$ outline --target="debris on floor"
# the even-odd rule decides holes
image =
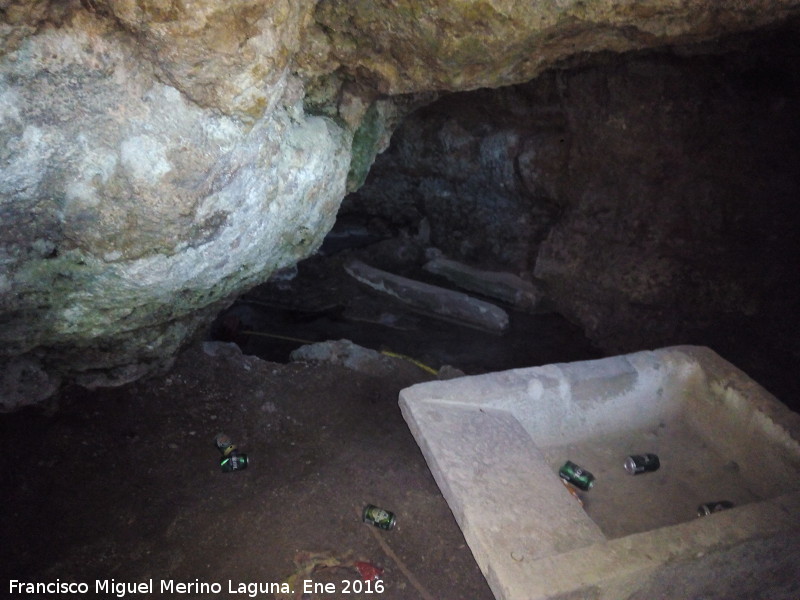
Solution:
[[[432,257],[423,267],[425,271],[441,276],[462,289],[496,299],[526,311],[532,311],[539,307],[543,295],[541,291],[531,282],[511,273],[481,270],[442,256],[437,252],[432,252]]]
[[[697,512],[697,516],[707,516],[711,514],[732,508],[735,506],[731,501],[718,501],[705,503],[699,506]]]
[[[374,581],[380,579],[384,569],[377,566],[369,562],[363,561],[355,561],[354,565],[362,579],[365,581]]]
[[[455,290],[443,277],[424,270],[426,257],[435,254],[434,249],[413,246],[412,241],[389,240],[356,250],[347,249],[330,256],[317,255],[303,261],[287,276],[276,277],[246,293],[218,317],[209,332],[212,339],[238,343],[244,353],[279,362],[288,362],[290,353],[303,345],[346,339],[366,348],[416,361],[420,368],[441,379],[468,374],[563,361],[565,347],[571,348],[569,356],[581,359],[599,357],[580,330],[559,314],[543,310],[544,300],[534,309],[522,309],[512,303],[475,292],[474,297]],[[394,281],[401,277],[412,283],[414,289],[435,283],[430,289],[443,291],[430,296],[431,303],[449,301],[451,293],[473,310],[479,300],[491,307],[488,327],[464,321],[404,302],[392,295],[382,293],[348,274],[346,267],[359,263],[386,274]],[[511,273],[484,272],[465,264],[464,269],[488,278],[497,277],[505,287]],[[525,281],[519,280],[507,286],[530,298]],[[505,296],[511,298],[517,293],[507,292]],[[501,309],[497,319],[490,316]]]
[[[370,266],[358,260],[352,260],[345,267],[347,273],[360,282],[378,292],[392,297],[407,305],[428,315],[494,332],[501,333],[507,329],[509,324],[509,316],[501,307],[460,292],[436,286],[397,275]]]
[[[239,452],[238,448],[227,435],[223,433],[219,433],[214,439],[214,443],[222,455],[219,462],[222,472],[227,473],[245,469],[248,465],[248,458],[247,454]]]
[[[394,563],[405,578],[411,585],[417,593],[419,598],[426,600],[434,600],[434,597],[409,568],[405,563],[391,548],[384,539],[382,533],[375,528],[369,528],[370,533],[378,543],[384,552]],[[368,505],[365,509],[366,510],[372,505]],[[362,521],[363,517],[364,513],[362,513]]]
[[[344,366],[353,370],[368,374],[380,374],[391,370],[394,360],[377,351],[358,345],[347,339],[336,340],[304,345],[290,353],[291,361],[318,362],[327,362]]]
[[[624,462],[624,467],[627,473],[634,475],[638,475],[644,473],[656,471],[660,468],[660,459],[656,454],[650,453],[640,455],[631,455],[627,456]]]
[[[362,514],[362,520],[366,523],[371,524],[381,529],[388,530],[393,529],[396,524],[396,515],[393,513],[377,506],[369,504],[364,507]]]
[[[318,599],[371,597],[386,600],[418,600],[423,597],[392,556],[438,600],[450,597],[489,600],[493,597],[398,410],[398,390],[433,377],[407,361],[381,355],[393,368],[379,375],[361,373],[330,362],[281,364],[242,354],[234,344],[197,342],[184,351],[167,374],[118,388],[91,390],[71,386],[61,395],[56,413],[27,410],[0,418],[0,448],[9,459],[0,471],[9,510],[0,513],[0,539],[16,541],[0,552],[0,579],[26,581],[92,581],[100,579],[130,584],[146,580],[217,583],[227,592],[230,581],[241,599],[259,585],[258,598],[270,598],[298,567],[292,562],[299,550],[329,551],[342,565],[314,571],[311,582],[336,584],[337,594],[317,594]],[[258,460],[239,474],[221,474],[213,435],[225,432],[232,443]],[[393,510],[398,516],[396,528],[388,532],[362,522],[359,514],[367,501]],[[90,452],[75,452],[75,440],[91,440]],[[303,565],[326,562],[318,556],[297,559]],[[368,583],[385,590],[367,595]],[[355,593],[343,594],[343,579]],[[445,563],[449,579],[440,576]]]
[[[565,481],[579,489],[586,491],[590,490],[594,486],[595,480],[594,475],[585,469],[568,460],[559,471],[559,476]]]
[[[565,479],[561,479],[562,482],[567,490],[578,502],[583,507],[583,500],[575,487]]]
[[[418,360],[413,358],[406,355],[397,353],[390,350],[385,349],[380,352],[387,356],[397,358],[408,361],[430,374],[437,376],[439,375],[439,369],[435,369]]]
[[[381,593],[385,587],[381,579],[384,569],[366,560],[353,559],[350,552],[339,555],[332,552],[313,552],[301,551],[293,558],[296,569],[285,581],[291,593],[275,593],[275,600],[315,600],[329,597],[334,593],[348,594]]]

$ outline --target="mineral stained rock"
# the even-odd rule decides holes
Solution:
[[[2,404],[11,407],[35,400],[53,387],[38,385],[43,372],[68,375],[88,385],[122,383],[145,373],[173,355],[185,338],[211,317],[228,297],[265,279],[273,270],[293,264],[317,247],[333,222],[345,189],[351,134],[328,118],[303,114],[300,96],[284,93],[274,109],[251,123],[197,105],[173,86],[161,83],[130,37],[87,15],[59,29],[48,28],[23,40],[2,64],[0,95],[2,161],[0,219],[0,308],[0,346],[7,362],[25,361],[15,388],[4,390]]]
[[[340,68],[371,83],[383,93],[394,94],[426,90],[466,90],[526,82],[553,65],[580,55],[603,51],[619,52],[671,44],[685,44],[706,40],[727,33],[751,29],[779,20],[798,8],[797,0],[648,0],[543,0],[532,2],[513,0],[435,0],[427,3],[414,0],[320,0],[314,12],[315,27],[308,34],[309,43],[303,47],[300,59],[314,68]]]
[[[128,0],[5,0],[0,3],[0,364],[4,373],[0,409],[9,409],[43,399],[67,379],[90,386],[123,383],[167,364],[181,344],[233,296],[313,252],[331,226],[345,190],[360,187],[376,153],[384,149],[400,106],[412,106],[417,93],[502,85],[529,79],[553,64],[590,52],[625,50],[701,40],[783,19],[800,4],[795,0],[607,1],[563,0],[535,2],[441,0],[427,3],[393,0],[342,2],[303,0],[198,0],[192,3]]]

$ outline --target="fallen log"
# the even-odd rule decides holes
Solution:
[[[509,323],[508,314],[500,307],[460,292],[428,284],[387,272],[370,266],[360,261],[352,261],[345,266],[345,270],[358,281],[383,294],[388,295],[416,310],[432,316],[498,333],[505,331]]]

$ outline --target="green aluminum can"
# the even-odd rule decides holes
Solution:
[[[362,520],[384,530],[390,530],[396,525],[396,516],[391,512],[374,505],[369,504],[364,507],[362,515]]]
[[[574,463],[568,460],[559,471],[559,476],[564,480],[582,490],[587,491],[593,487],[595,478],[591,473]]]
[[[247,468],[249,460],[246,454],[241,454],[235,451],[234,451],[225,456],[220,459],[220,467],[223,472],[231,472]]]

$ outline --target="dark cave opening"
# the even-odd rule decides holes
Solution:
[[[568,70],[553,70],[524,85],[449,94],[409,115],[394,134],[389,149],[377,157],[364,186],[344,199],[336,226],[319,253],[298,265],[297,278],[277,278],[246,295],[215,324],[214,335],[224,337],[223,317],[244,319],[237,329],[314,340],[349,337],[374,347],[391,347],[439,366],[449,363],[467,373],[587,358],[678,344],[706,345],[737,365],[793,409],[800,410],[796,369],[800,355],[799,212],[800,117],[795,109],[800,99],[800,47],[793,27],[737,37],[699,48],[595,57],[592,63]],[[422,271],[432,249],[474,268],[513,273],[543,290],[544,299],[533,311],[513,313],[509,335],[493,336],[411,315],[390,316],[344,274],[343,264],[353,256],[394,272],[441,285],[444,281]],[[249,334],[236,340],[255,353],[277,360],[302,342]],[[372,305],[361,311],[357,297]]]

